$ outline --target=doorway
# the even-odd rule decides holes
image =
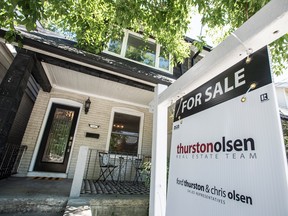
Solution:
[[[37,156],[35,164],[34,171],[54,172],[65,173],[66,171],[69,158],[74,137],[75,130],[79,113],[79,108],[60,104],[53,103],[49,114],[43,135],[40,143],[40,147]]]

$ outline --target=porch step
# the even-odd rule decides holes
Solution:
[[[24,197],[4,198],[0,198],[0,214],[1,216],[5,215],[14,216],[12,215],[19,216],[17,215],[28,216],[39,215],[39,216],[43,215],[44,216],[62,216],[64,212],[66,205],[68,201],[68,197],[57,197],[53,198],[41,197],[38,196],[34,197],[28,197],[30,198]]]
[[[122,195],[117,196],[109,195],[100,195],[90,200],[90,205],[92,213],[93,216],[110,216],[114,215],[121,216],[147,216],[148,214],[149,202],[149,196],[145,195],[130,195],[132,196]]]
[[[85,197],[87,198],[70,198],[68,202],[63,216],[92,216],[92,213],[90,205],[90,200],[93,198],[89,198]]]

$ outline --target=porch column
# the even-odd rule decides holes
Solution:
[[[149,215],[150,216],[165,216],[166,206],[166,199],[167,169],[167,106],[162,104],[158,105],[158,98],[159,94],[163,92],[167,87],[159,84],[155,89],[155,94],[153,104],[154,105],[153,118],[152,155],[151,179],[150,190]]]
[[[5,148],[9,133],[15,117],[23,95],[27,86],[27,83],[33,67],[34,63],[33,57],[27,54],[23,53],[18,53],[10,67],[7,72],[0,85],[0,155]]]
[[[72,184],[70,193],[70,197],[79,197],[81,192],[81,188],[84,177],[85,168],[88,154],[89,148],[86,146],[80,146],[75,170]]]

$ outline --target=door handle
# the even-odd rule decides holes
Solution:
[[[67,153],[69,153],[72,145],[72,141],[71,139],[68,143]],[[72,138],[73,138],[73,137],[72,136]]]

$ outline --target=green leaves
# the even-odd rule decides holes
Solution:
[[[216,0],[218,1],[210,0],[205,0],[204,3],[198,3],[198,12],[203,15],[202,23],[208,25],[209,28],[208,35],[214,35],[214,41],[220,42],[220,41],[225,39],[228,35],[239,27],[259,10],[266,4],[270,1],[268,0]],[[287,39],[287,34],[281,38],[270,45],[272,56],[272,65],[274,73],[281,74],[288,67],[287,58],[288,60]],[[219,32],[222,31],[222,35],[215,39],[215,32]]]
[[[272,61],[272,67],[273,71],[276,75],[280,75],[283,74],[284,70],[287,69],[288,65],[288,34],[285,34],[284,36],[280,38],[276,41],[271,44],[270,47],[271,53],[273,58]]]
[[[164,0],[155,1],[139,0],[132,1],[120,0],[60,0],[28,0],[24,1],[18,0],[6,0],[0,4],[0,27],[10,30],[6,37],[7,41],[15,40],[16,36],[15,26],[24,25],[28,31],[36,29],[36,20],[40,21],[45,27],[57,32],[62,33],[68,37],[77,40],[79,49],[80,48],[93,53],[100,53],[105,47],[110,39],[116,39],[122,36],[124,29],[130,29],[137,32],[142,32],[146,38],[152,36],[159,43],[166,47],[166,50],[174,56],[175,64],[183,60],[183,58],[188,56],[189,52],[188,46],[183,40],[183,36],[185,35],[189,21],[189,14],[191,3],[188,4],[187,1],[181,0],[168,1]]]
[[[226,29],[224,35],[226,36],[237,28],[270,0],[170,0],[89,0],[2,0],[0,4],[0,28],[5,28],[9,30],[6,36],[6,40],[11,41],[16,39],[17,32],[14,26],[23,25],[30,31],[36,29],[36,21],[40,21],[45,27],[53,31],[63,34],[70,39],[77,40],[79,48],[94,53],[98,53],[102,51],[108,43],[109,39],[118,40],[123,34],[123,29],[129,29],[133,31],[143,33],[144,38],[152,37],[160,44],[173,56],[173,60],[175,64],[183,61],[190,54],[189,45],[184,40],[184,36],[187,31],[192,8],[197,8],[199,13],[203,15],[202,22],[211,28],[211,32]],[[275,64],[274,71],[279,74],[284,65],[283,59],[287,58],[287,36],[272,45],[272,53]],[[199,50],[204,44],[206,38],[199,38],[199,42],[195,44]]]

